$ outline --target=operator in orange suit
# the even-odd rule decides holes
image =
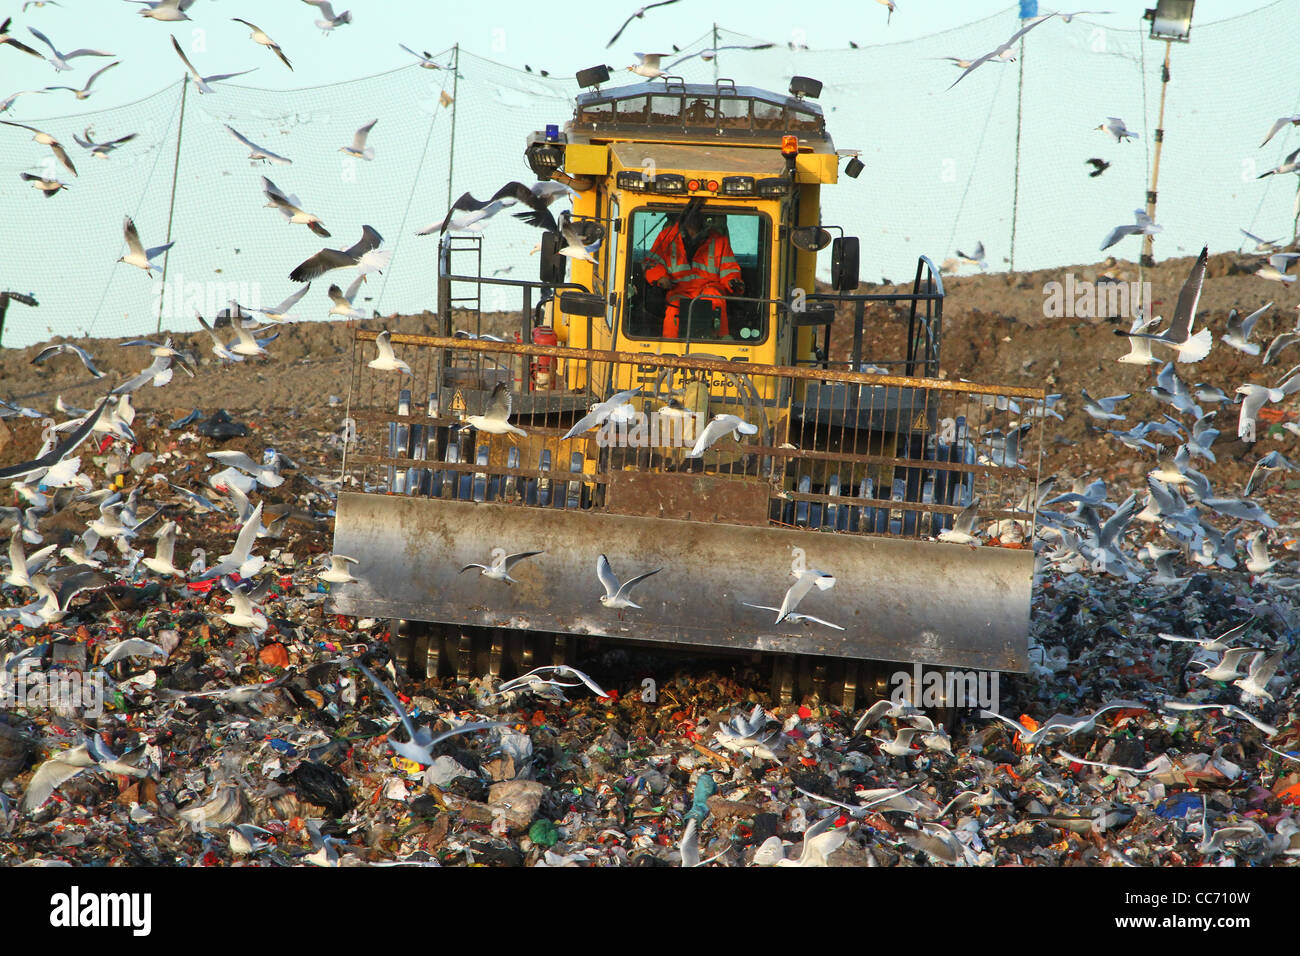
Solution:
[[[706,229],[699,201],[692,198],[676,222],[661,231],[646,259],[645,281],[668,291],[662,334],[665,339],[680,336],[680,314],[689,309],[691,299],[703,298],[717,306],[720,316],[717,337],[728,336],[727,305],[722,295],[743,293],[744,288],[740,269],[727,238],[715,229]]]

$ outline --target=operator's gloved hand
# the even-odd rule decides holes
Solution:
[[[728,291],[734,294],[741,294],[744,290],[744,285],[743,280],[737,278],[730,281],[728,285]]]
[[[657,280],[655,284],[659,289],[668,290],[672,287],[672,280],[666,275]]]

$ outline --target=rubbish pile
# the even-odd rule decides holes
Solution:
[[[816,698],[777,705],[763,677],[741,665],[728,672],[640,651],[604,649],[568,668],[541,668],[520,680],[410,680],[393,660],[389,623],[330,614],[329,589],[351,566],[329,556],[338,435],[300,421],[261,426],[216,415],[226,438],[199,435],[214,416],[204,411],[184,422],[134,421],[137,453],[128,460],[95,437],[79,450],[93,489],[12,484],[17,505],[0,519],[13,528],[0,614],[0,864],[152,865],[856,865],[1293,865],[1299,857],[1300,729],[1292,680],[1300,615],[1292,592],[1239,570],[1191,568],[1174,584],[1047,565],[1035,593],[1029,675],[1002,675],[988,713],[969,707],[952,728],[900,698],[849,713]],[[10,420],[17,444],[32,427]]]

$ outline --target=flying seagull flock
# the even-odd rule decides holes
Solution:
[[[1300,457],[1283,447],[1258,455],[1241,487],[1215,487],[1202,471],[1228,455],[1244,461],[1268,435],[1300,436],[1291,412],[1300,374],[1285,358],[1300,341],[1300,325],[1262,341],[1255,330],[1278,316],[1273,302],[1250,301],[1214,329],[1199,308],[1210,256],[1200,250],[1168,315],[1138,314],[1111,356],[1136,383],[1123,394],[1054,396],[1024,408],[1008,402],[1009,423],[977,435],[981,462],[1025,470],[1031,433],[1071,414],[1144,461],[1136,491],[1114,478],[1043,479],[1019,506],[1037,522],[984,521],[976,498],[938,536],[936,547],[1030,547],[1039,583],[1029,680],[1069,710],[1036,720],[991,709],[970,719],[966,736],[912,705],[886,699],[858,714],[727,701],[712,714],[677,701],[672,741],[687,741],[672,760],[742,800],[750,766],[778,769],[785,822],[749,845],[703,813],[659,812],[672,844],[586,826],[579,808],[561,819],[561,842],[530,841],[530,859],[543,865],[622,863],[649,847],[684,865],[825,866],[833,855],[976,866],[1034,854],[1007,839],[1020,824],[1046,828],[1086,861],[1131,866],[1159,860],[1281,862],[1300,856],[1295,819],[1284,813],[1244,815],[1243,790],[1299,769],[1293,683],[1300,535],[1279,517],[1270,481],[1300,470]],[[448,814],[467,805],[452,789],[464,746],[537,764],[521,707],[570,705],[564,690],[591,697],[587,721],[621,705],[607,679],[556,663],[503,682],[486,677],[456,691],[413,689],[384,652],[382,621],[336,621],[321,610],[326,591],[358,584],[359,561],[324,549],[296,563],[288,545],[295,522],[326,528],[341,484],[278,450],[145,451],[142,436],[163,431],[135,411],[132,395],[213,372],[168,336],[122,342],[139,369],[115,381],[86,343],[50,343],[31,362],[75,371],[97,395],[84,409],[57,400],[50,415],[0,395],[0,419],[40,421],[40,443],[19,461],[0,443],[0,532],[7,536],[0,595],[0,668],[6,674],[51,663],[76,644],[133,721],[65,712],[51,728],[14,728],[0,712],[0,834],[49,825],[97,786],[135,788],[120,813],[137,830],[179,826],[194,855],[338,865],[341,857],[428,862],[407,844],[383,844],[390,857],[370,856],[336,821],[408,810],[423,785]],[[324,276],[330,316],[366,318],[357,300],[369,275],[390,269],[393,257],[375,226],[312,213],[315,191],[292,181],[292,160],[223,125],[258,168],[264,228],[330,241],[309,257],[286,256],[282,302],[233,303],[218,317],[195,316],[216,366],[271,361],[278,325],[309,317],[308,290]],[[484,232],[502,210],[559,239],[563,255],[592,261],[605,231],[556,207],[572,194],[559,182],[511,183],[465,192],[418,236]],[[765,626],[831,638],[853,626],[818,609],[837,577],[831,567],[795,569],[784,591],[733,604]],[[591,611],[631,623],[679,573],[600,554],[587,570]],[[500,546],[458,568],[487,604],[521,586],[549,554],[502,531]],[[123,215],[119,263],[155,276],[173,245],[158,223]],[[59,48],[35,27],[22,40],[0,25],[0,56],[39,56],[61,73],[108,51]],[[349,118],[335,148],[349,159],[382,165],[385,122],[367,111]],[[460,427],[510,439],[527,435],[505,382]],[[220,73],[220,51],[190,52],[170,39],[195,93],[220,99],[224,82],[249,71]],[[1295,252],[1248,233],[1260,278],[1292,289]],[[758,426],[734,415],[715,415],[683,458],[701,458],[718,442],[756,435]],[[367,368],[401,383],[415,376],[386,329],[364,355]],[[216,716],[230,726],[221,748],[164,743],[159,727],[205,725]],[[1042,22],[1085,12],[1036,17],[992,51],[957,63],[961,82],[989,64],[1013,60],[1016,42]],[[639,389],[594,402],[565,439],[622,419]],[[365,807],[343,788],[336,808],[322,792],[345,761],[369,765]],[[138,15],[165,24],[192,20],[194,0],[138,0]],[[68,148],[49,131],[10,121],[72,177],[78,175]],[[272,68],[294,69],[288,51],[251,21],[237,18]],[[1220,355],[1245,356],[1257,371],[1244,383],[1204,381]],[[354,29],[352,12],[306,0],[323,35]],[[70,141],[109,164],[134,135],[97,141],[89,127]],[[1159,420],[1131,421],[1128,409],[1145,368]],[[83,99],[113,80],[112,63],[71,85],[45,88]],[[1193,777],[1210,790],[1176,817],[1156,814]],[[668,17],[679,0],[661,0],[630,13],[607,45],[645,18]],[[1141,209],[1102,246],[1161,230]],[[60,203],[76,194],[49,172],[21,178]],[[1132,747],[1191,727],[1206,747]],[[1121,153],[1137,135],[1111,116],[1098,127]],[[670,54],[647,53],[627,70],[654,79]],[[982,241],[957,254],[961,263],[989,269]],[[484,823],[502,840],[512,831],[501,808]],[[422,69],[445,70],[430,54],[402,45]],[[1300,126],[1300,116],[1276,121],[1263,143]],[[449,838],[472,863],[476,851],[461,833]],[[1160,819],[1159,838],[1125,836]],[[1299,172],[1294,155],[1264,176]],[[215,528],[230,550],[208,556]],[[1090,158],[1095,178],[1114,161]],[[1040,707],[1032,689],[1021,693],[1025,708]],[[192,422],[173,429],[188,445]]]

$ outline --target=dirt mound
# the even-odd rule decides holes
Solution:
[[[1121,407],[1128,417],[1115,425],[1123,429],[1174,411],[1147,393],[1160,366],[1136,367],[1114,361],[1127,351],[1127,341],[1114,333],[1129,327],[1128,317],[1050,315],[1051,282],[1076,291],[1080,283],[1139,282],[1139,269],[1131,263],[1110,261],[1047,271],[946,276],[940,376],[1002,385],[1037,386],[1065,395],[1058,407],[1066,421],[1048,420],[1043,473],[1138,475],[1152,467],[1153,455],[1143,457],[1102,433],[1082,411],[1078,393],[1085,387],[1094,396],[1130,393],[1134,396]],[[330,406],[331,395],[345,400],[352,371],[353,328],[340,321],[285,324],[270,347],[272,358],[222,368],[210,354],[207,334],[175,334],[173,340],[199,357],[203,372],[193,380],[179,371],[167,388],[143,387],[133,395],[140,411],[180,417],[197,408],[208,415],[219,407],[244,416],[310,416],[315,426],[333,428],[343,412]],[[1295,329],[1300,290],[1250,275],[1256,259],[1225,254],[1211,257],[1197,318],[1215,333],[1215,348],[1203,363],[1176,365],[1177,373],[1189,383],[1218,386],[1230,395],[1243,382],[1274,384],[1300,357],[1300,348],[1285,352],[1271,366],[1220,343],[1230,308],[1247,314],[1272,300],[1274,306],[1260,319],[1252,339],[1264,348],[1273,336]],[[59,357],[40,367],[29,364],[42,346],[0,351],[0,396],[49,413],[56,397],[84,406],[124,376],[144,368],[149,357],[144,349],[116,347],[120,339],[82,341],[107,377],[93,380],[74,357]],[[1223,405],[1215,422],[1224,435],[1216,446],[1221,464],[1204,469],[1216,484],[1240,482],[1257,456],[1279,447],[1287,455],[1296,441],[1275,423],[1252,449],[1235,441],[1237,413],[1233,406]],[[1155,314],[1170,315],[1193,258],[1167,260],[1144,272]],[[877,304],[868,310],[866,353],[897,354],[907,320],[904,311]],[[356,327],[425,334],[436,332],[436,316],[426,313],[356,322]],[[832,358],[848,357],[853,321],[846,310],[833,329]],[[515,316],[484,316],[484,329],[514,329]],[[909,284],[865,285],[862,291],[911,291]],[[1172,358],[1172,352],[1156,345],[1157,358]]]

